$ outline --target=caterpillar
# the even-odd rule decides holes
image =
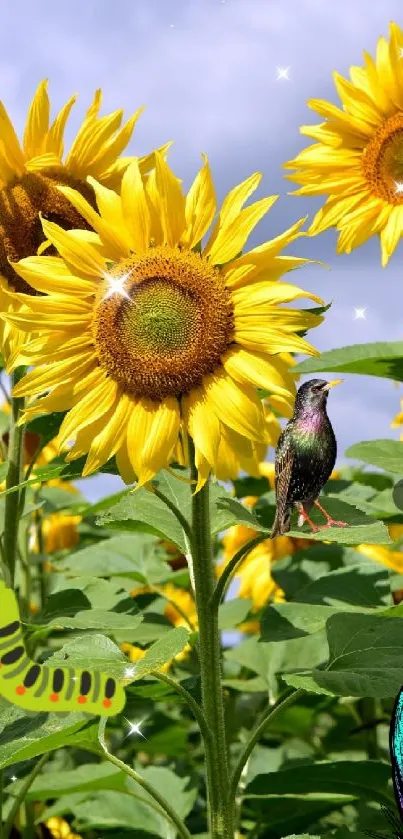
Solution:
[[[123,687],[113,677],[99,671],[78,669],[72,666],[64,667],[54,667],[34,662],[28,657],[24,643],[17,600],[12,589],[6,587],[4,581],[0,581],[0,694],[13,704],[30,711],[66,712],[81,711],[91,714],[106,716],[115,715],[123,709],[126,699]]]

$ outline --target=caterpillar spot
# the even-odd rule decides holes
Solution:
[[[23,685],[18,685],[16,689],[16,694],[18,695],[22,695],[24,694],[26,689],[25,688]]]
[[[86,702],[88,697],[81,695],[77,698],[77,702],[81,704],[87,703]]]
[[[57,702],[59,698],[59,696],[55,693],[53,693],[49,695],[49,700],[53,702]]]
[[[103,702],[103,706],[107,708],[109,708],[111,705],[112,704],[110,699],[104,699]]]

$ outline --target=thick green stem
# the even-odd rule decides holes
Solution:
[[[22,473],[24,427],[17,425],[23,406],[24,398],[12,397],[8,453],[8,470],[6,480],[6,489],[8,490],[18,485],[23,480]],[[13,588],[14,584],[18,539],[20,493],[17,491],[6,495],[3,544],[5,563],[9,572],[9,583]],[[16,385],[25,372],[25,368],[20,368],[12,375],[12,386]]]
[[[238,786],[242,773],[243,769],[249,758],[251,753],[268,725],[277,715],[280,712],[293,703],[305,693],[302,689],[296,690],[291,688],[279,698],[275,705],[271,706],[264,712],[251,733],[251,735],[244,748],[239,758],[231,778],[230,797],[234,801],[237,794]]]
[[[205,751],[210,833],[211,839],[234,839],[233,804],[228,798],[229,787],[228,761],[221,679],[221,659],[220,636],[218,626],[218,610],[211,607],[211,600],[214,589],[214,575],[210,526],[209,503],[209,483],[207,482],[200,491],[192,495],[192,557],[194,584],[199,627],[199,653],[202,690],[202,707],[205,720],[212,734],[211,742],[204,741]],[[193,443],[189,439],[189,457],[191,468],[191,479],[197,481],[197,470],[195,464]]]

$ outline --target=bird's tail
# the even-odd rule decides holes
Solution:
[[[290,527],[291,512],[291,508],[288,507],[284,511],[279,511],[277,507],[275,517],[271,533],[270,538],[274,538],[275,536],[282,535],[289,531]]]

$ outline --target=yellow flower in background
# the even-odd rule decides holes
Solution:
[[[141,108],[121,127],[123,111],[117,110],[106,116],[99,116],[102,99],[101,91],[97,89],[92,103],[73,141],[69,153],[64,157],[64,134],[66,123],[77,96],[73,95],[51,123],[50,118],[50,105],[46,80],[40,83],[29,108],[22,143],[18,139],[9,116],[2,102],[0,102],[0,279],[0,311],[24,311],[24,304],[8,294],[9,290],[37,294],[41,289],[33,289],[29,282],[16,273],[10,263],[37,253],[46,242],[38,213],[66,229],[79,228],[84,241],[93,241],[91,225],[57,188],[58,184],[69,185],[79,191],[95,207],[94,191],[85,178],[92,176],[109,188],[119,189],[123,174],[133,157],[119,157],[129,143],[134,127],[141,112]],[[3,320],[0,324],[0,349],[6,361],[11,362],[24,338]],[[139,160],[141,173],[146,173],[154,163],[153,154]]]
[[[264,410],[255,388],[289,399],[290,393],[280,352],[317,353],[297,332],[317,326],[323,319],[301,310],[279,307],[304,296],[321,303],[320,298],[278,278],[308,260],[278,254],[299,235],[302,220],[277,238],[239,256],[250,233],[272,205],[276,197],[263,198],[242,210],[244,203],[261,181],[257,173],[228,193],[206,245],[199,253],[200,244],[216,214],[215,194],[207,159],[185,198],[179,181],[157,151],[155,168],[145,183],[137,160],[128,167],[122,179],[121,197],[90,178],[98,202],[98,214],[79,192],[62,186],[60,191],[95,230],[91,240],[43,219],[44,235],[58,251],[61,257],[30,257],[12,265],[19,275],[47,297],[13,296],[30,310],[4,316],[8,323],[23,331],[41,333],[26,349],[30,364],[37,365],[14,389],[14,395],[43,396],[26,409],[23,421],[47,411],[68,411],[57,437],[62,451],[72,440],[68,461],[87,454],[83,477],[93,473],[114,455],[125,483],[145,484],[172,461],[183,433],[194,439],[200,487],[217,467],[221,439],[241,459],[253,459],[255,446],[268,444]]]
[[[72,832],[70,826],[67,821],[60,817],[54,817],[49,818],[44,823],[54,839],[83,839],[80,835]]]
[[[399,241],[403,231],[403,64],[402,59],[403,33],[396,23],[391,23],[389,43],[383,36],[379,39],[375,61],[364,51],[364,67],[350,67],[351,82],[334,73],[334,80],[343,108],[339,108],[324,100],[309,100],[308,105],[326,120],[320,124],[301,127],[300,132],[317,141],[299,153],[296,158],[285,165],[285,169],[298,169],[294,174],[285,177],[302,185],[294,194],[305,195],[328,195],[326,202],[316,215],[309,232],[312,236],[335,226],[340,232],[337,248],[338,253],[348,253],[375,234],[379,234],[383,266],[385,266]]]
[[[391,424],[391,428],[397,428],[403,425],[403,397],[400,402],[401,410],[394,418]],[[403,430],[400,436],[400,440],[403,440]]]
[[[198,624],[196,605],[190,593],[186,590],[168,583],[156,589],[145,587],[136,588],[131,592],[131,596],[135,596],[141,594],[149,592],[157,593],[166,599],[166,604],[164,610],[165,617],[176,627],[183,626],[188,629],[197,630]],[[122,651],[127,654],[130,660],[135,663],[143,658],[146,651],[136,645],[124,643],[121,646]],[[175,661],[179,662],[186,659],[191,649],[188,643],[182,652],[178,654],[170,661],[160,668],[165,673]]]

